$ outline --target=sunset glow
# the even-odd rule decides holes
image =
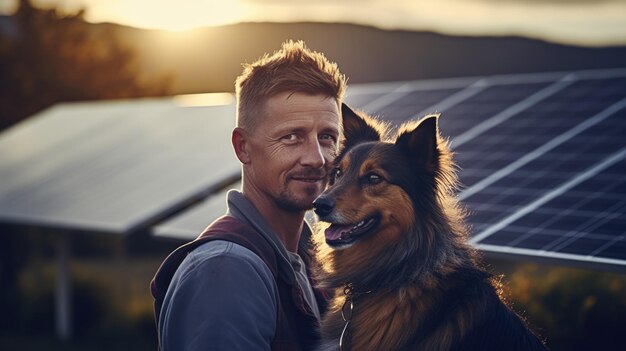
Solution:
[[[180,31],[199,27],[232,24],[240,22],[283,22],[306,21],[358,23],[388,29],[425,30],[457,35],[518,35],[565,43],[596,46],[626,44],[626,2],[615,0],[596,1],[580,0],[571,2],[555,0],[547,1],[513,0],[504,1],[486,0],[440,0],[436,1],[418,0],[357,0],[335,1],[325,0],[309,1],[261,0],[189,0],[163,1],[141,0],[32,0],[37,4],[45,6],[59,6],[69,11],[75,11],[84,6],[87,10],[86,19],[91,22],[112,22],[137,27]],[[17,0],[5,0],[0,3],[0,13],[11,13],[15,7]]]

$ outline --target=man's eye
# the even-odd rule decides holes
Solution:
[[[286,135],[281,138],[283,140],[293,142],[298,140],[298,136],[294,133],[291,133]]]
[[[336,142],[337,138],[333,135],[329,134],[323,134],[318,138],[321,140],[326,140],[334,142]]]

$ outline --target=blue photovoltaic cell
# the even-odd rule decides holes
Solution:
[[[403,97],[384,107],[375,111],[368,111],[393,124],[399,124],[409,119],[416,117],[423,117],[416,115],[423,110],[442,100],[452,94],[460,90],[461,89],[441,89],[439,90],[426,91],[420,90],[411,92],[403,96]],[[437,111],[429,111],[433,113]]]
[[[526,84],[506,85],[500,85],[489,87],[474,96],[460,103],[445,110],[441,111],[441,117],[439,121],[439,125],[442,135],[453,138],[467,131],[479,123],[527,97],[545,87],[548,83],[530,83]]]
[[[488,202],[474,200],[474,195],[465,200],[473,206],[469,207],[477,214],[486,209],[500,212],[499,216],[493,216],[487,221],[483,220],[479,222],[473,217],[472,222],[477,229],[490,225],[517,208],[531,201],[547,191],[571,179],[573,175],[581,172],[597,162],[606,154],[617,151],[626,144],[623,137],[626,133],[626,110],[621,110],[595,125],[516,170],[515,172],[495,182],[481,191],[482,196],[489,194],[493,195]],[[602,145],[603,153],[597,152],[598,145]],[[605,133],[601,136],[596,135],[601,131]]]
[[[560,136],[624,97],[616,93],[615,85],[626,84],[626,79],[611,79],[603,84],[593,81],[584,81],[576,83],[542,102],[530,107],[524,112],[488,130],[455,150],[458,156],[470,153],[464,157],[458,157],[457,161],[462,168],[461,179],[468,187],[493,175],[493,174]],[[465,201],[473,214],[469,221],[478,232],[492,224],[544,192],[570,179],[572,175],[588,167],[596,162],[597,158],[624,144],[623,140],[625,119],[622,110],[545,153],[503,177],[496,177],[494,181],[474,195],[467,197]],[[579,97],[581,90],[593,94],[589,99],[597,98],[609,105],[598,104],[594,106],[586,102],[570,101],[569,113],[553,113],[554,106],[565,106],[568,98]],[[481,200],[492,195],[487,203]],[[468,180],[466,173],[474,177]],[[477,201],[473,196],[481,196]],[[584,108],[576,109],[583,104]]]

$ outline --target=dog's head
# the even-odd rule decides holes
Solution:
[[[393,138],[386,138],[384,130],[379,123],[367,116],[358,114],[344,104],[342,111],[344,137],[340,151],[330,175],[329,188],[314,201],[314,208],[320,220],[328,225],[324,232],[324,240],[331,249],[331,260],[338,271],[341,265],[349,266],[351,270],[372,268],[373,261],[387,266],[400,264],[404,260],[411,260],[421,264],[434,260],[435,245],[445,251],[439,231],[455,231],[447,225],[452,222],[449,215],[456,209],[456,202],[448,201],[456,180],[450,153],[444,140],[438,134],[438,116],[428,116],[417,122],[412,122],[402,125]]]
[[[344,136],[342,147],[329,176],[330,180],[328,189],[314,201],[315,211],[321,220],[331,224],[325,231],[326,243],[336,249],[346,249],[361,242],[368,241],[372,249],[383,246],[402,233],[410,231],[415,221],[415,207],[422,203],[426,205],[434,200],[435,176],[439,168],[440,152],[438,148],[437,116],[430,116],[423,119],[419,124],[402,126],[394,141],[383,141],[383,129],[369,117],[359,115],[345,105],[342,109]]]

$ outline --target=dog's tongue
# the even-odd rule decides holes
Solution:
[[[328,228],[325,231],[325,236],[327,240],[337,240],[341,238],[343,234],[347,233],[351,230],[352,226],[342,226],[333,224]]]

